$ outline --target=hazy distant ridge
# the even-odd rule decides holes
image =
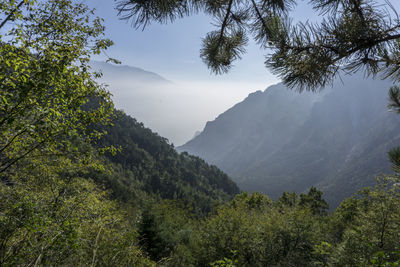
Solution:
[[[221,168],[233,177],[244,190],[261,191],[273,197],[277,197],[284,191],[292,191],[303,192],[314,184],[324,190],[328,199],[334,204],[342,198],[350,195],[358,189],[374,183],[374,176],[383,172],[390,173],[390,166],[386,152],[400,143],[400,117],[387,111],[388,88],[392,85],[388,81],[366,80],[359,76],[350,77],[345,76],[342,83],[338,81],[330,88],[319,94],[305,93],[299,94],[295,91],[288,90],[281,84],[270,87],[263,92],[256,92],[243,101],[219,116],[215,121],[208,123],[202,133],[178,149],[202,157]]]
[[[172,84],[172,82],[168,80],[156,73],[144,70],[140,68],[131,66],[123,65],[119,65],[96,61],[91,61],[91,67],[96,71],[101,71],[105,79],[116,79],[121,78],[123,79],[130,78],[135,80],[133,81],[150,83],[151,82],[168,83]]]

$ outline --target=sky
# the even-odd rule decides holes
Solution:
[[[278,81],[264,68],[264,53],[258,49],[257,45],[252,43],[249,47],[248,52],[229,74],[221,76],[212,75],[200,58],[199,53],[201,45],[201,39],[210,31],[215,28],[211,25],[212,20],[208,17],[202,14],[196,15],[182,19],[176,20],[173,24],[163,25],[154,23],[149,26],[143,31],[132,28],[130,23],[119,19],[116,10],[114,10],[115,2],[111,0],[84,0],[91,7],[96,8],[96,14],[105,19],[106,32],[106,36],[114,41],[115,45],[106,53],[110,56],[119,59],[125,64],[135,66],[155,72],[171,80],[181,80],[220,81],[246,81],[255,86],[262,86]]]
[[[115,0],[82,0],[90,7],[96,9],[96,15],[104,19],[106,37],[114,41],[114,46],[107,50],[105,54],[93,58],[99,61],[104,61],[108,56],[120,60],[122,64],[141,68],[148,71],[154,72],[173,82],[177,89],[171,95],[176,97],[175,101],[186,104],[176,109],[163,109],[159,104],[159,97],[154,95],[154,102],[146,100],[148,112],[152,116],[158,116],[157,121],[169,120],[171,116],[165,116],[165,112],[186,112],[185,119],[179,119],[177,115],[173,125],[174,129],[164,129],[168,122],[158,123],[151,123],[156,119],[144,116],[139,118],[146,125],[167,138],[176,145],[180,145],[191,139],[196,132],[202,130],[207,121],[212,121],[220,114],[242,100],[251,92],[265,89],[270,85],[278,83],[279,79],[267,70],[264,65],[265,55],[269,52],[260,49],[254,42],[250,42],[247,48],[247,52],[240,61],[236,61],[232,70],[228,74],[220,75],[211,74],[210,71],[200,58],[201,39],[214,28],[211,24],[212,20],[204,14],[200,14],[185,18],[166,25],[152,24],[144,30],[135,30],[128,21],[120,20],[115,9]],[[304,1],[299,1],[293,13],[295,20],[308,20],[312,22],[321,19]],[[110,83],[110,91],[118,90]],[[395,6],[399,7],[399,1],[395,0]],[[126,112],[135,118],[137,114]],[[141,100],[133,98],[132,103]],[[117,107],[127,110],[127,107]]]

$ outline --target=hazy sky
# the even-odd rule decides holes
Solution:
[[[91,7],[95,7],[98,15],[105,19],[106,31],[107,36],[116,43],[108,52],[109,56],[117,58],[125,64],[135,66],[155,72],[174,81],[181,80],[229,81],[246,81],[253,85],[265,87],[264,84],[270,84],[277,81],[264,67],[264,55],[254,43],[249,46],[248,53],[244,56],[242,61],[238,62],[229,74],[221,76],[210,75],[210,72],[199,57],[199,52],[201,45],[201,38],[205,36],[207,32],[215,28],[209,23],[212,22],[210,18],[201,14],[178,20],[171,24],[166,25],[152,24],[143,31],[132,28],[129,22],[119,20],[117,13],[113,8],[115,6],[115,2],[111,0],[86,0],[85,2]]]
[[[238,61],[229,73],[221,76],[212,75],[198,55],[201,45],[201,40],[209,31],[214,29],[211,24],[212,20],[208,17],[202,14],[178,20],[171,24],[166,25],[152,24],[143,31],[132,28],[129,22],[119,20],[115,7],[115,0],[83,0],[83,2],[96,9],[96,14],[105,19],[106,36],[114,41],[115,45],[107,51],[108,56],[118,59],[124,64],[137,67],[154,72],[175,83],[181,88],[186,88],[186,98],[182,98],[182,101],[193,101],[196,106],[196,111],[187,110],[189,118],[193,111],[193,120],[190,124],[186,121],[176,122],[176,132],[168,131],[167,138],[178,145],[190,139],[197,130],[202,130],[206,122],[214,119],[221,113],[246,97],[249,93],[263,89],[280,81],[266,69],[264,63],[265,55],[269,52],[258,49],[260,48],[251,41],[242,60]],[[298,5],[293,14],[295,20],[309,20],[314,21],[319,19],[318,15],[309,8],[306,1],[298,1]],[[153,105],[149,104],[148,108],[152,114],[157,113],[159,107],[155,100]],[[154,130],[162,134],[164,130],[154,125],[148,125]],[[160,109],[160,120],[163,120],[163,110]],[[105,56],[94,58],[97,60],[104,60]],[[394,4],[398,7],[400,1],[396,0]],[[143,123],[148,126],[145,117]],[[112,83],[109,88],[113,88]],[[201,101],[198,100],[201,95]]]

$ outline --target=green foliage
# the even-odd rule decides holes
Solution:
[[[311,187],[308,193],[306,194],[300,194],[300,200],[299,205],[305,207],[309,207],[311,211],[314,215],[324,215],[326,214],[329,207],[328,203],[322,198],[322,191],[317,190],[315,187]]]
[[[218,260],[210,264],[210,266],[215,267],[235,267],[238,262],[237,260],[233,260],[226,258],[225,258],[221,260]],[[235,251],[232,252],[234,258],[236,254],[236,253],[236,251]]]
[[[398,179],[393,180],[391,177],[385,177],[379,183],[377,187],[373,190],[367,188],[360,192],[360,197],[358,201],[353,203],[357,203],[356,207],[352,209],[356,210],[352,216],[352,220],[347,223],[342,239],[335,252],[334,258],[337,263],[343,263],[349,265],[367,265],[376,262],[376,258],[383,253],[386,255],[385,261],[390,262],[398,261],[398,241],[400,237],[399,212],[400,203],[399,192],[397,183]]]
[[[285,192],[279,198],[275,205],[282,209],[289,208],[293,208],[297,206],[310,209],[313,215],[317,215],[321,216],[323,215],[327,215],[327,211],[329,207],[328,203],[322,198],[323,193],[314,187],[314,186],[312,186],[307,194],[302,194],[301,193],[299,197],[295,192],[291,193]]]
[[[75,265],[130,266],[134,265],[147,266],[154,264],[144,256],[138,245],[138,236],[135,226],[128,222],[133,219],[118,203],[109,200],[108,194],[91,180],[90,173],[94,170],[101,172],[105,168],[98,158],[98,151],[90,144],[103,134],[88,126],[95,124],[105,124],[109,122],[112,112],[112,103],[106,90],[95,82],[96,74],[92,74],[88,65],[90,57],[111,45],[111,41],[102,38],[104,29],[99,18],[93,17],[93,12],[83,4],[77,4],[71,1],[7,1],[0,4],[1,21],[0,50],[0,255],[0,265],[5,266],[71,266]]]
[[[218,209],[215,215],[212,215],[202,222],[193,234],[189,246],[193,260],[191,264],[195,266],[207,266],[211,264],[218,266],[232,263],[236,266],[255,266],[278,265],[287,266],[298,265],[305,266],[313,260],[313,243],[317,236],[319,224],[310,211],[299,206],[282,211],[275,207],[267,197],[260,194],[244,194],[239,195],[230,203]]]
[[[85,168],[80,167],[71,159],[64,157],[37,158],[30,161],[25,160],[18,162],[18,172],[11,177],[13,185],[0,183],[0,265],[4,266],[27,265],[113,265],[117,264],[127,266],[138,264],[147,265],[151,263],[142,253],[137,243],[138,238],[134,228],[129,224],[127,215],[115,202],[108,200],[107,194],[91,181],[80,177],[80,173],[84,172]]]
[[[5,175],[6,171],[20,160],[28,155],[32,157],[41,156],[44,149],[48,153],[59,153],[61,149],[65,153],[74,153],[77,148],[77,144],[74,140],[84,135],[87,141],[98,137],[100,133],[87,131],[87,126],[93,123],[106,123],[112,111],[112,103],[109,98],[109,93],[94,81],[94,76],[89,70],[88,63],[91,55],[99,53],[101,49],[105,49],[112,44],[109,40],[101,38],[103,33],[103,27],[99,18],[93,18],[92,11],[82,4],[75,4],[70,1],[22,1],[20,5],[16,6],[16,1],[9,1],[9,4],[1,4],[0,14],[14,13],[11,20],[3,19],[1,29],[7,33],[0,35],[0,119],[0,175]],[[92,97],[96,97],[99,105],[94,109],[87,110],[83,108],[85,104]]]
[[[395,112],[400,115],[400,89],[398,86],[394,86],[390,88],[389,93],[389,97],[390,103],[389,101],[388,107],[390,110]],[[393,149],[388,153],[388,154],[391,161],[393,165],[393,168],[396,173],[400,173],[400,148],[398,147]]]
[[[398,176],[381,178],[376,188],[366,188],[353,197],[342,202],[339,208],[330,215],[326,213],[327,205],[320,191],[313,187],[305,194],[285,193],[275,202],[261,193],[239,193],[238,188],[223,172],[186,153],[178,154],[165,138],[160,137],[122,112],[115,112],[114,126],[104,126],[112,118],[112,104],[106,91],[94,81],[95,75],[91,74],[87,65],[91,54],[95,54],[108,47],[112,42],[100,38],[103,31],[100,18],[92,18],[92,12],[84,5],[72,1],[10,1],[0,4],[0,9],[4,17],[0,23],[0,30],[7,30],[7,35],[0,35],[0,132],[0,262],[1,266],[164,266],[398,266],[400,261],[399,245],[400,235],[400,193]],[[225,1],[131,1],[122,12],[133,12],[137,25],[155,20],[161,22],[202,10],[216,16],[222,16],[222,36],[228,38],[227,47],[217,51],[208,61],[213,61],[215,56],[226,69],[231,60],[239,55],[231,52],[241,46],[229,39],[242,20],[252,21],[254,15],[270,16],[269,21],[279,29],[278,17],[289,1],[264,1],[262,7],[259,2]],[[365,30],[366,25],[356,23],[360,17],[351,10],[346,9],[345,1],[312,1],[319,8],[329,11],[333,9],[349,16],[347,23]],[[258,35],[260,42],[276,41],[270,26],[268,30]],[[396,109],[398,89],[391,89],[392,107]],[[360,6],[371,12],[367,3],[355,1],[353,7]],[[397,163],[398,151],[391,152],[393,163]],[[217,64],[213,67],[217,70],[222,66]],[[209,43],[219,42],[217,37]]]
[[[298,205],[299,200],[298,199],[298,195],[294,192],[291,193],[287,192],[283,192],[281,196],[278,200],[277,203],[283,207],[293,207],[297,205]]]
[[[334,77],[338,75],[341,70],[351,73],[363,68],[367,74],[380,75],[384,78],[391,78],[398,81],[399,73],[398,63],[399,49],[398,41],[399,35],[398,27],[400,22],[396,12],[388,0],[383,6],[377,1],[344,1],[335,1],[315,0],[310,3],[316,11],[325,14],[325,18],[319,24],[303,23],[294,26],[287,22],[283,23],[282,27],[278,28],[275,34],[276,38],[272,43],[275,52],[267,60],[267,66],[280,76],[289,87],[296,87],[300,90],[307,89],[316,90],[332,82]]]
[[[394,86],[390,88],[389,93],[389,97],[390,103],[389,101],[388,107],[390,110],[396,112],[398,115],[400,112],[400,89],[398,86]]]
[[[189,207],[193,206],[197,215],[211,211],[214,206],[227,200],[239,191],[236,185],[221,171],[199,159],[185,154],[180,156],[165,139],[155,134],[121,112],[113,116],[113,105],[107,91],[95,81],[99,74],[92,74],[88,65],[91,55],[98,54],[113,43],[102,37],[104,29],[99,18],[83,4],[70,1],[12,1],[0,4],[0,10],[5,17],[1,22],[0,27],[6,33],[1,35],[0,54],[0,183],[0,265],[8,266],[21,265],[155,266],[154,262],[146,256],[166,262],[177,246],[183,246],[189,238]],[[173,202],[158,202],[161,198],[183,200],[184,205]],[[106,127],[115,117],[115,126]],[[101,139],[106,129],[110,132]],[[112,192],[106,193],[103,187]]]
[[[115,165],[111,181],[106,176],[101,179],[109,188],[113,188],[115,196],[126,201],[134,200],[139,189],[151,195],[156,195],[164,199],[181,200],[188,206],[192,206],[196,214],[204,214],[209,212],[218,204],[231,199],[239,190],[227,175],[214,166],[210,166],[200,158],[191,156],[186,153],[178,154],[165,138],[161,137],[139,123],[134,119],[122,112],[118,111],[113,121],[113,125],[97,129],[100,131],[104,130],[108,133],[100,139],[97,145],[101,147],[114,146],[120,148],[116,155],[106,152],[107,159]]]
[[[208,34],[203,40],[204,46],[201,51],[201,56],[203,60],[213,72],[218,73],[223,73],[228,72],[232,65],[232,62],[236,60],[241,58],[241,56],[244,52],[244,47],[248,41],[246,36],[242,30],[239,30],[232,32],[227,36],[221,35],[220,31],[215,31]]]
[[[396,173],[400,173],[400,147],[397,147],[388,152],[388,154],[389,158],[392,163],[393,169]]]
[[[177,202],[171,201],[162,201],[146,206],[143,210],[138,228],[140,243],[152,259],[158,262],[161,260],[168,261],[168,259],[178,245],[178,244],[183,245],[187,243],[191,234],[191,219],[190,209],[185,208]]]
[[[396,177],[386,177],[381,179],[375,188],[367,188],[355,196],[343,202],[339,208],[331,215],[321,216],[320,208],[315,213],[310,205],[304,205],[299,197],[294,194],[284,193],[278,201],[274,202],[260,194],[251,194],[243,193],[236,196],[234,200],[222,206],[213,214],[206,218],[197,225],[193,225],[189,241],[182,245],[187,249],[176,250],[169,262],[173,266],[397,266],[399,259],[399,250],[398,243],[400,232],[399,222],[400,206],[400,196]],[[303,195],[303,199],[307,196],[318,196],[318,190],[311,188],[309,194]]]

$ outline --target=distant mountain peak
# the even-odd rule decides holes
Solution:
[[[129,77],[133,76],[135,78],[139,80],[143,80],[163,83],[172,84],[174,83],[170,81],[158,74],[150,71],[145,70],[141,68],[127,65],[121,65],[104,62],[98,61],[91,61],[90,64],[93,69],[97,71],[102,71],[103,75],[112,77],[113,76],[124,76]]]

